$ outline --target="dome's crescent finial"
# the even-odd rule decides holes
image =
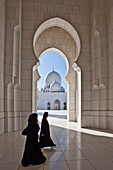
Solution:
[[[54,71],[54,65],[52,68],[52,71]]]

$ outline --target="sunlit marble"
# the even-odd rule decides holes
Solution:
[[[21,135],[21,131],[12,132],[3,134],[4,135],[0,135],[0,170],[24,170],[22,169],[31,170],[63,170],[61,169],[68,170],[113,170],[113,134],[85,129],[78,129],[75,123],[67,123],[67,121],[63,119],[49,118],[48,119],[48,120],[50,124],[51,132],[51,136],[53,140],[56,144],[57,145],[55,149],[47,148],[46,148],[42,150],[47,159],[46,163],[43,164],[39,166],[34,166],[30,165],[29,167],[24,168],[21,164],[21,160],[24,148],[25,138],[25,137]],[[42,117],[39,117],[39,124],[41,121]]]

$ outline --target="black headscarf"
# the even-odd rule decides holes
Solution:
[[[37,113],[33,113],[29,116],[28,121],[28,123],[31,124],[31,125],[36,123],[37,122],[38,114]]]
[[[46,119],[48,116],[48,112],[44,112],[43,119]]]

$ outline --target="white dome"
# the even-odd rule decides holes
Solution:
[[[51,83],[55,82],[55,81],[61,84],[61,76],[55,71],[50,72],[46,77],[45,82],[46,85],[51,85]]]
[[[55,82],[52,83],[50,89],[51,87],[51,91],[58,92],[59,92],[61,91],[61,87],[60,83],[59,83],[55,81]]]

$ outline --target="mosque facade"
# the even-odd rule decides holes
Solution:
[[[61,78],[60,74],[53,69],[53,70],[46,75],[44,88],[41,88],[41,90],[38,90],[38,97],[37,101],[38,105],[38,110],[67,110],[67,93],[65,89],[61,84]]]

